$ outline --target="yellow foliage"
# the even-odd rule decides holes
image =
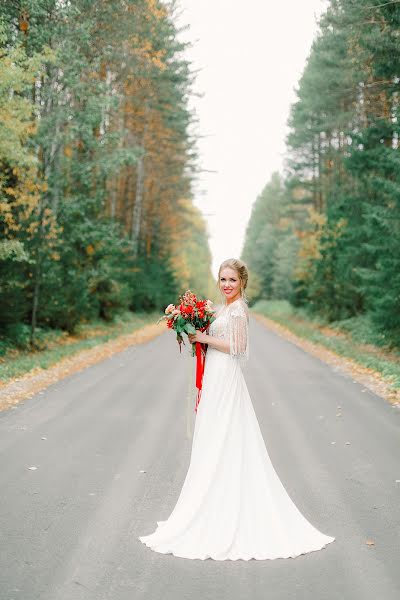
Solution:
[[[147,0],[147,4],[150,14],[156,18],[161,20],[167,16],[167,11],[165,6],[162,6],[158,0]]]
[[[130,42],[134,49],[134,53],[139,60],[146,62],[160,70],[165,70],[166,66],[164,61],[166,54],[166,49],[155,50],[150,39],[144,39],[137,34],[133,34],[130,38]]]
[[[7,195],[16,197],[17,195],[17,190],[15,188],[7,187],[3,189]]]
[[[70,145],[66,145],[64,148],[64,155],[69,158],[71,158],[73,155],[73,150]]]
[[[322,258],[321,251],[336,244],[336,240],[341,236],[348,222],[344,217],[338,221],[332,226],[328,226],[328,222],[326,214],[319,213],[312,207],[308,207],[309,217],[309,223],[315,227],[302,233],[300,237],[301,241],[300,247],[298,253],[299,260],[296,267],[295,276],[299,279],[306,281],[310,280],[313,276],[313,271],[312,266],[315,261]],[[321,240],[324,236],[324,241]]]

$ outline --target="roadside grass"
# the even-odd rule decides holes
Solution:
[[[394,348],[385,342],[384,336],[375,330],[369,318],[363,315],[340,321],[328,322],[320,318],[310,315],[305,309],[293,307],[289,302],[282,300],[260,300],[251,307],[251,312],[260,314],[280,324],[298,336],[318,344],[343,357],[350,359],[367,368],[377,371],[390,384],[393,389],[400,389],[400,350]]]
[[[0,339],[2,351],[0,358],[0,381],[4,383],[33,370],[46,369],[66,357],[71,356],[82,350],[91,348],[123,335],[130,334],[148,324],[155,324],[161,315],[158,311],[149,313],[141,312],[134,313],[126,312],[114,318],[113,322],[106,322],[100,320],[86,323],[79,326],[75,334],[71,335],[64,331],[58,330],[49,330],[39,329],[38,334],[38,349],[33,351],[25,347],[12,347],[6,338]]]

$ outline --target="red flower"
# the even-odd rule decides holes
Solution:
[[[167,322],[167,326],[168,328],[172,328],[173,326],[173,319],[168,319]]]

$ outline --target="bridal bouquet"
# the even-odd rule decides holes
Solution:
[[[165,310],[165,314],[158,320],[166,319],[167,327],[176,331],[178,344],[181,352],[181,344],[185,344],[182,334],[194,334],[196,330],[205,331],[214,320],[214,313],[211,300],[198,300],[195,294],[192,293],[191,290],[187,290],[180,298],[180,305],[169,304]],[[194,343],[192,345],[192,356],[195,355]]]
[[[210,300],[200,300],[188,289],[180,298],[180,305],[169,304],[165,309],[165,313],[158,321],[166,319],[167,327],[176,331],[179,347],[181,353],[181,344],[185,344],[182,333],[193,334],[198,330],[204,332],[215,319],[215,313]],[[195,410],[197,413],[197,407],[200,400],[204,367],[204,363],[207,350],[207,345],[196,341],[192,346],[192,356],[196,356],[197,360],[196,377],[196,385],[198,392]]]

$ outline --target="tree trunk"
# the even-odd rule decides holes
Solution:
[[[142,210],[144,198],[144,189],[145,167],[144,163],[146,143],[146,137],[148,125],[148,121],[147,117],[149,108],[148,102],[146,100],[144,112],[144,125],[142,139],[142,154],[138,159],[136,175],[136,187],[135,200],[133,208],[132,221],[132,229],[131,233],[133,256],[136,257],[138,253]]]

